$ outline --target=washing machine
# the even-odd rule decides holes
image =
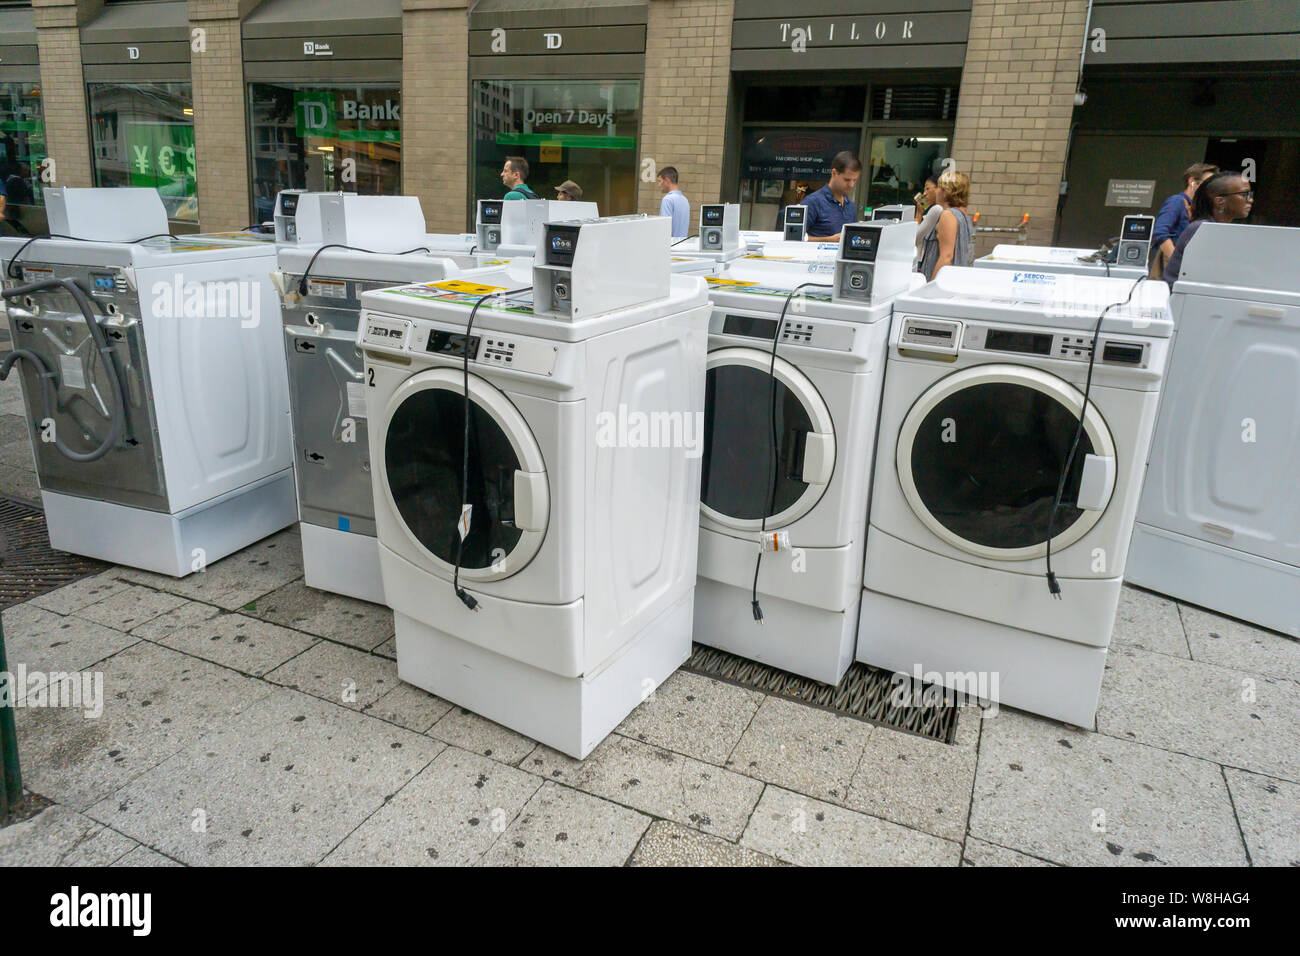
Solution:
[[[999,244],[989,254],[974,261],[975,268],[1015,272],[1065,274],[1122,278],[1131,281],[1147,274],[1147,267],[1107,263],[1087,260],[1097,252],[1093,249]]]
[[[506,258],[535,255],[545,223],[593,219],[600,216],[595,202],[533,199],[535,200],[478,200],[476,216],[476,252]]]
[[[338,196],[323,196],[322,233],[349,248],[332,248],[315,243],[283,244],[278,249],[278,269],[273,278],[281,296],[281,316],[293,428],[295,468],[305,584],[312,587],[377,603],[384,601],[376,540],[362,355],[357,343],[361,294],[367,290],[461,276],[461,289],[474,289],[475,258],[441,256],[424,251],[424,217],[417,197],[354,196],[344,203]]]
[[[628,217],[548,225],[543,256],[525,273],[515,265],[476,279],[487,288],[468,292],[440,281],[363,294],[362,331],[377,533],[385,597],[394,612],[400,678],[581,759],[690,654],[698,527],[699,473],[709,307],[704,280],[668,272],[666,218]],[[465,392],[472,408],[466,431]]]
[[[841,256],[828,277],[769,270],[765,279],[710,279],[711,314],[700,516],[700,550],[695,612],[695,641],[829,684],[838,683],[853,660],[875,437],[893,296],[925,283],[911,268],[915,245],[915,223],[861,224],[845,227]],[[761,548],[776,539],[782,547],[759,558]],[[815,285],[795,293],[807,281]]]
[[[1296,476],[1300,471],[1300,277],[1277,264],[1300,260],[1300,229],[1208,223],[1201,225],[1184,253],[1182,270],[1169,299],[1177,331],[1126,573],[1129,582],[1300,638],[1300,509],[1296,505]]]
[[[956,690],[993,698],[1004,704],[1085,727],[1092,726],[1174,328],[1163,282],[1025,274],[949,267],[928,285],[895,300],[880,420],[857,648],[858,660]]]
[[[274,269],[275,249],[271,243],[168,237],[165,209],[155,189],[122,188],[45,190],[51,233],[83,238],[3,239],[4,295],[14,345],[3,371],[19,366],[36,467],[51,544],[56,549],[175,576],[185,576],[296,521],[284,352],[280,344],[276,296],[267,275]]]

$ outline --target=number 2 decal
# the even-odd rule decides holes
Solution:
[[[375,387],[374,374],[374,368],[372,367],[367,369],[368,377],[368,387]]]

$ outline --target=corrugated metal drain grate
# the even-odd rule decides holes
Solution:
[[[719,650],[695,644],[692,655],[683,666],[685,670],[829,710],[869,722],[915,734],[949,744],[954,741],[958,709],[950,704],[898,707],[890,699],[897,686],[890,672],[858,663],[853,664],[839,684],[834,687]]]
[[[81,579],[107,570],[111,566],[101,562],[54,550],[50,546],[43,511],[0,496],[0,608],[6,608]]]

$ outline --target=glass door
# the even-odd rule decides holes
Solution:
[[[873,131],[869,134],[870,144],[867,155],[863,159],[863,171],[858,190],[858,205],[868,219],[873,208],[885,205],[916,203],[915,196],[922,191],[926,175],[943,172],[943,160],[951,155],[951,135],[945,132],[919,128],[913,125]]]

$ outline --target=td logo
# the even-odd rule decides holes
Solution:
[[[335,137],[337,131],[336,122],[335,98],[332,93],[316,91],[300,91],[294,93],[294,110],[297,136]]]

